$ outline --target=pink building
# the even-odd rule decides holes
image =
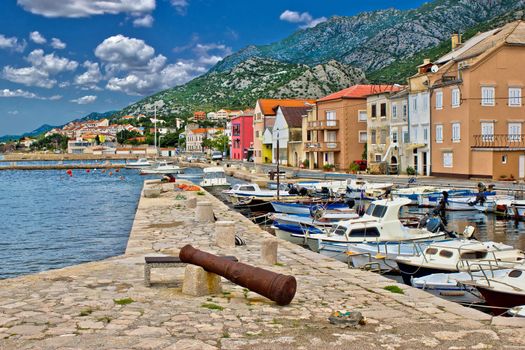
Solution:
[[[253,151],[253,115],[240,115],[231,119],[232,136],[232,143],[230,159],[241,160],[245,159],[249,160],[252,155]]]

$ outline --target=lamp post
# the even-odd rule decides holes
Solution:
[[[277,201],[281,200],[280,199],[280,150],[279,135],[279,131],[280,130],[276,129],[276,133],[277,141],[276,139],[277,154],[276,158],[277,164],[276,171],[277,169]]]

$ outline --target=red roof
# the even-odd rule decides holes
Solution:
[[[318,100],[318,102],[334,100],[339,99],[349,99],[356,98],[360,99],[365,98],[370,95],[386,92],[395,92],[399,91],[402,87],[395,85],[355,85],[350,87],[334,93],[324,97]]]
[[[189,130],[194,134],[206,133],[208,129],[204,128],[196,128],[198,129]]]
[[[303,99],[259,99],[258,102],[263,114],[267,116],[276,116],[276,107],[280,106],[283,107],[303,107],[306,105],[315,103],[315,100]]]

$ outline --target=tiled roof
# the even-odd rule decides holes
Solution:
[[[279,106],[287,123],[289,128],[300,128],[302,125],[302,116],[306,115],[308,113],[307,112],[310,108],[306,106],[302,107],[287,107]]]
[[[386,92],[395,92],[400,90],[400,87],[396,85],[355,85],[350,87],[334,93],[324,97],[318,100],[318,102],[328,101],[333,100],[340,99],[365,98],[370,95]]]
[[[314,104],[316,100],[300,99],[259,99],[258,102],[263,114],[266,115],[274,116],[276,112],[275,110],[277,106],[290,107],[304,107],[306,103],[310,104]]]
[[[196,129],[191,130],[190,129],[191,133],[196,134],[205,133],[209,130],[205,128],[198,128]]]

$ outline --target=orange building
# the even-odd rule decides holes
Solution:
[[[367,96],[384,92],[394,91],[399,89],[391,85],[355,85],[317,100],[315,111],[308,116],[307,129],[307,137],[304,141],[304,147],[310,168],[322,168],[325,164],[340,169],[347,170],[353,161],[362,159],[365,145],[367,141]]]
[[[522,102],[522,92],[525,81],[525,22],[517,21],[500,28],[479,34],[467,41],[436,61],[429,79],[431,94],[431,115],[432,133],[431,142],[432,164],[432,175],[438,175],[460,177],[485,177],[499,179],[525,177],[525,141],[523,133],[523,124],[525,120],[525,108]]]
[[[197,111],[195,112],[194,113],[194,117],[193,115],[194,120],[205,120],[206,118],[206,113],[203,111]]]

